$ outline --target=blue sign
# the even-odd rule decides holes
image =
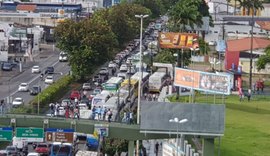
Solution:
[[[74,132],[74,129],[62,129],[52,128],[48,128],[44,130],[47,132],[65,132],[63,133],[67,132],[66,133],[70,132]]]
[[[225,40],[221,40],[217,41],[216,51],[219,52],[225,52],[227,47],[226,44]]]
[[[3,131],[12,131],[14,129],[11,127],[0,127],[0,130]]]

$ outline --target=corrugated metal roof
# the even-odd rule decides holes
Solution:
[[[250,50],[251,46],[251,38],[242,38],[244,39],[228,40],[227,43],[227,47],[228,51],[245,51]],[[265,48],[270,45],[270,40],[261,38],[258,38],[254,37],[253,40],[253,49],[261,49]]]

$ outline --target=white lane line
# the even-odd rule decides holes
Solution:
[[[31,83],[40,77],[40,75],[37,76],[33,78],[33,79],[28,82],[29,85]],[[18,90],[15,91],[8,96],[4,98],[6,98],[6,99],[10,96],[12,96],[18,92]],[[54,63],[53,64],[52,66],[54,67],[58,62],[59,64],[59,61],[57,61]]]

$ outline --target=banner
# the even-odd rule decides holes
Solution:
[[[161,32],[159,35],[159,42],[160,48],[172,48],[176,49],[187,48],[195,48],[199,47],[197,41],[194,44],[194,39],[197,39],[198,37],[196,34],[192,33],[181,33],[165,32]]]
[[[210,92],[229,95],[231,92],[231,80],[230,75],[226,74],[220,74],[204,72],[192,70],[189,70],[181,68],[175,68],[175,78],[174,85],[188,88],[192,88],[196,90]]]

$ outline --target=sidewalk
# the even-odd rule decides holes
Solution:
[[[158,154],[157,156],[162,156],[162,145],[160,143],[163,141],[161,140],[143,140],[142,143],[145,148],[146,148],[146,152],[147,156],[156,156],[155,149],[155,144],[158,142],[159,143]]]

